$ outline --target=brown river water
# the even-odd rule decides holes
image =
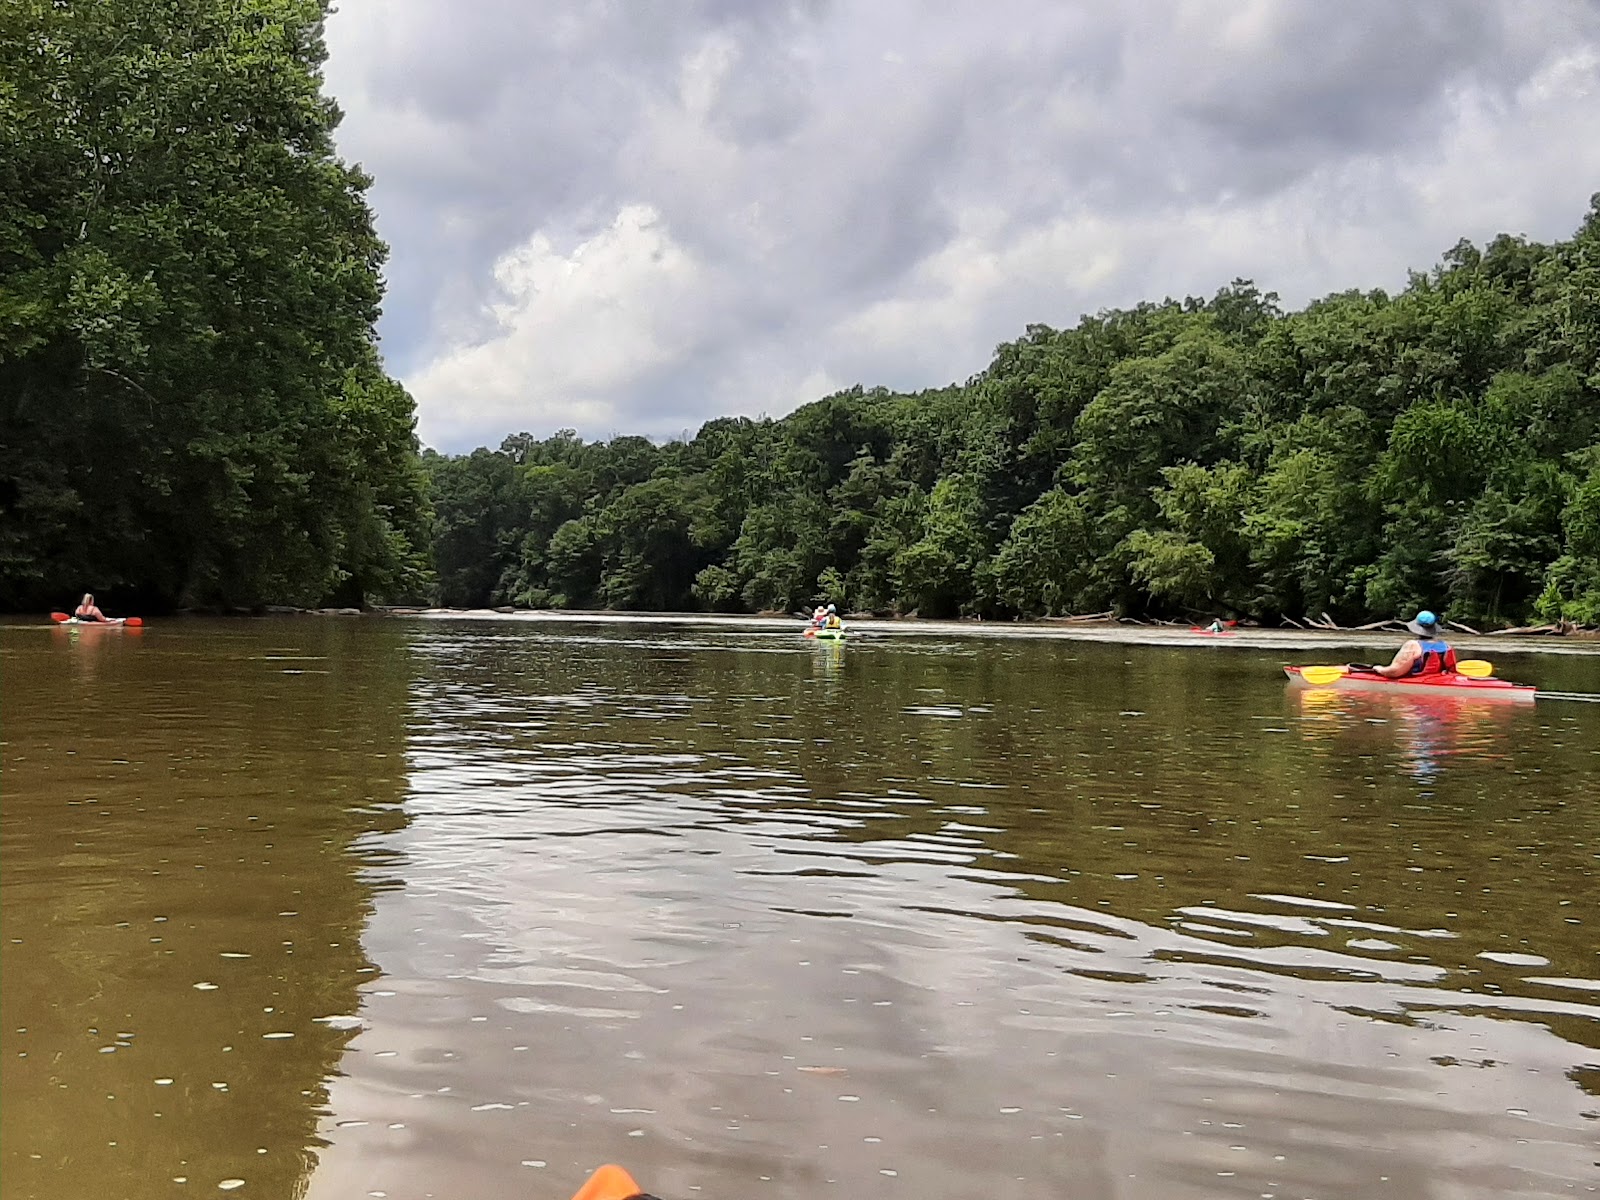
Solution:
[[[211,1197],[566,1199],[596,1163],[616,1160],[666,1200],[766,1197],[1260,1198],[1581,1196],[1600,1187],[1600,704],[1552,700],[1517,707],[1286,688],[1280,665],[1357,656],[1175,639],[1164,645],[876,631],[827,647],[770,624],[292,618],[160,621],[139,632],[36,628],[14,618],[0,633],[0,896],[3,900],[0,1198]],[[1600,654],[1495,653],[1502,674],[1563,692],[1600,693]]]

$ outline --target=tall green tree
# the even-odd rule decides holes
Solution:
[[[94,4],[15,0],[0,8],[0,500],[0,604],[41,604],[87,586],[156,603],[237,604],[406,594],[422,583],[427,517],[409,397],[382,373],[374,340],[384,251],[363,196],[369,179],[336,157],[331,137],[340,113],[321,89],[323,3],[308,0],[98,0]]]

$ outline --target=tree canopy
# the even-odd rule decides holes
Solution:
[[[98,0],[94,3],[12,0],[0,10],[0,606],[55,604],[84,587],[153,605],[344,601],[416,591],[424,579],[428,515],[409,395],[382,371],[374,337],[385,254],[363,196],[369,179],[336,158],[331,137],[340,113],[321,90],[323,4],[316,0]]]

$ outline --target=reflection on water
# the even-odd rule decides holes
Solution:
[[[595,1162],[619,1159],[663,1196],[857,1194],[1014,1197],[1570,1195],[1593,1188],[1600,1117],[1600,972],[1594,935],[1600,706],[1441,708],[1421,699],[1284,688],[1276,654],[921,636],[821,645],[759,629],[489,622],[267,622],[179,627],[103,653],[91,684],[76,653],[7,631],[6,729],[5,886],[6,1094],[45,1102],[4,1108],[4,1197],[80,1195],[88,1178],[127,1180],[130,1194],[246,1177],[251,1194],[288,1195],[307,1181],[310,1197],[565,1196]],[[134,716],[103,731],[45,706],[60,693]],[[133,947],[155,914],[186,923],[181,946]],[[1596,689],[1600,660],[1569,660],[1558,686]],[[154,1097],[181,1078],[194,1097],[180,1124]],[[141,1061],[103,1089],[139,1100],[100,1108],[98,1071]],[[117,825],[91,812],[113,798]]]
[[[1453,759],[1479,765],[1507,761],[1517,734],[1518,714],[1513,705],[1445,695],[1391,694],[1329,688],[1294,688],[1289,693],[1296,700],[1307,737],[1324,737],[1339,744],[1342,755],[1364,742],[1388,741],[1394,745],[1400,769],[1421,783],[1434,783]]]
[[[297,1195],[315,1161],[317,1111],[350,1032],[325,1018],[356,1011],[359,981],[374,973],[359,944],[372,895],[360,872],[369,836],[396,829],[403,783],[407,653],[397,634],[298,624],[265,638],[260,628],[231,622],[183,630],[6,630],[4,637],[4,801],[0,813],[4,954],[0,1193],[6,1197],[169,1196],[179,1185],[211,1191],[242,1180],[248,1195]]]

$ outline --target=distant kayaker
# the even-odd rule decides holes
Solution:
[[[1214,618],[1210,624],[1206,627],[1206,632],[1216,634],[1224,632],[1226,627],[1220,618]]]
[[[830,603],[826,608],[823,623],[823,627],[829,629],[838,629],[842,628],[842,622],[837,613],[836,606]]]
[[[107,622],[108,618],[103,613],[95,604],[93,594],[85,593],[82,600],[73,613],[73,617],[80,621]]]
[[[1418,637],[1404,643],[1389,665],[1364,668],[1390,679],[1420,675],[1454,674],[1456,670],[1456,655],[1454,650],[1440,635],[1439,616],[1428,610],[1421,610],[1406,627]]]
[[[812,615],[811,622],[814,627],[821,627],[824,623],[827,617],[828,609],[822,605],[816,606]]]

